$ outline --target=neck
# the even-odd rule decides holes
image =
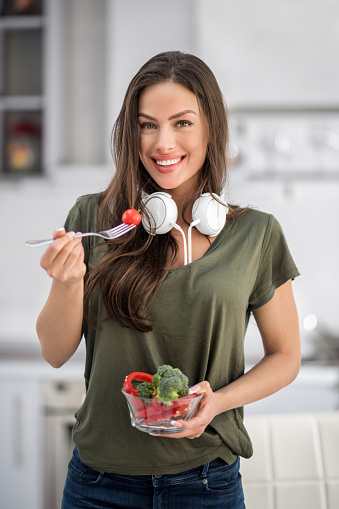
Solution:
[[[182,185],[174,189],[165,189],[162,191],[169,193],[172,197],[176,204],[178,209],[178,224],[183,224],[184,222],[182,217],[184,204],[187,203],[194,193],[196,188],[191,181],[186,183],[190,185]],[[185,216],[187,221],[192,222],[192,209],[193,203],[186,211],[186,215]]]

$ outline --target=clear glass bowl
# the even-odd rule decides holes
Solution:
[[[138,397],[127,393],[122,388],[122,392],[127,400],[132,426],[143,432],[155,434],[174,433],[178,433],[184,431],[180,428],[176,427],[174,421],[179,420],[188,420],[195,416],[198,410],[199,403],[203,395],[191,395],[179,398],[172,401]]]

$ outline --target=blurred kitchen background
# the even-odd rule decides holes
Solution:
[[[36,318],[48,295],[50,281],[38,264],[43,250],[25,248],[25,239],[50,237],[53,231],[62,226],[68,212],[79,195],[104,190],[114,171],[110,155],[110,133],[129,81],[145,60],[162,51],[178,49],[201,57],[214,70],[228,105],[231,131],[229,150],[230,169],[226,197],[230,203],[249,205],[274,214],[283,226],[292,253],[302,275],[293,284],[300,317],[303,359],[300,375],[293,384],[276,395],[247,407],[246,413],[327,411],[339,409],[339,234],[339,99],[338,32],[339,4],[336,0],[236,0],[73,0],[0,0],[0,220],[1,240],[0,263],[0,506],[5,509],[56,509],[59,505],[70,450],[73,415],[83,399],[84,348],[82,344],[72,360],[57,371],[42,361],[35,331]],[[255,322],[251,320],[245,342],[248,368],[260,358],[262,350]]]

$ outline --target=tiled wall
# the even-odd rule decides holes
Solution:
[[[245,418],[245,423],[253,442],[254,454],[250,459],[241,459],[241,471],[243,478],[246,505],[247,509],[337,509],[339,497],[339,412],[334,413],[281,415],[267,416],[253,416]]]

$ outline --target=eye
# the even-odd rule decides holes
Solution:
[[[140,128],[143,129],[147,130],[154,129],[155,127],[155,125],[151,123],[147,122],[140,124]]]
[[[188,121],[184,120],[181,120],[175,124],[179,127],[187,127],[191,125],[192,125],[192,123]]]

